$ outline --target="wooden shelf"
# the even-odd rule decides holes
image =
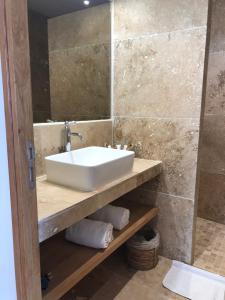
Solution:
[[[60,232],[106,205],[146,182],[154,178],[161,173],[162,166],[162,162],[135,158],[133,170],[125,176],[105,185],[93,192],[83,192],[74,190],[70,188],[50,183],[46,180],[45,176],[37,180],[38,219],[39,227],[39,242],[42,242]]]
[[[131,201],[128,205],[122,205],[125,207],[129,208],[131,212],[130,224],[123,230],[114,232],[114,239],[106,250],[98,250],[73,244],[65,241],[63,232],[46,241],[41,244],[41,264],[43,272],[51,272],[53,277],[47,290],[43,292],[43,300],[56,300],[60,298],[91,271],[138,231],[158,214],[158,209],[143,205],[138,204]]]

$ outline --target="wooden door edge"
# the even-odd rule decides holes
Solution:
[[[0,50],[2,66],[3,83],[6,125],[7,140],[9,167],[11,202],[12,211],[14,250],[17,290],[17,299],[22,300],[38,300],[42,299],[41,295],[40,276],[40,265],[39,252],[37,211],[36,188],[32,189],[29,185],[28,175],[29,177],[28,160],[26,149],[27,143],[33,142],[33,125],[32,114],[31,91],[29,47],[28,36],[27,13],[27,0],[0,0]]]

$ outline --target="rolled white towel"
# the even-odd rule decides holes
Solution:
[[[130,212],[128,209],[111,205],[108,205],[97,211],[93,214],[89,216],[90,219],[95,220],[111,223],[115,229],[119,230],[123,229],[127,224],[128,226],[130,216]]]
[[[112,224],[98,221],[95,221],[87,219],[84,219],[73,225],[66,230],[65,238],[69,241],[82,245],[98,249],[107,248],[109,244],[113,239],[113,228]]]

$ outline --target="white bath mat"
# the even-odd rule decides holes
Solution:
[[[163,286],[175,293],[192,300],[225,300],[225,278],[221,276],[193,267],[177,261],[173,261],[172,265],[169,271],[165,277],[163,281]]]

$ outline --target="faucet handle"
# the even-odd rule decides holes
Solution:
[[[71,127],[69,126],[75,124],[78,122],[74,121],[65,121],[64,124],[66,128]]]
[[[68,124],[76,124],[78,122],[76,121],[67,121],[67,120],[63,123]]]

